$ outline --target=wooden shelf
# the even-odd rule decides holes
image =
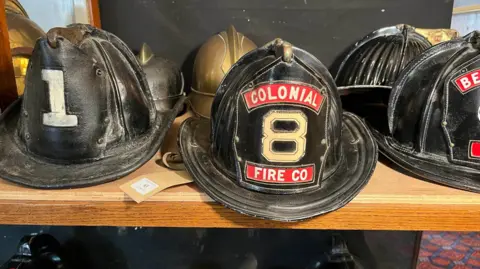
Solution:
[[[433,230],[480,231],[480,195],[456,190],[428,183],[404,175],[378,162],[376,170],[368,186],[347,206],[335,212],[306,221],[295,223],[284,223],[257,219],[239,214],[214,202],[205,194],[197,190],[193,184],[171,188],[152,197],[147,201],[137,205],[119,189],[120,185],[133,178],[144,174],[166,170],[152,160],[133,174],[117,181],[93,187],[68,190],[38,190],[25,188],[0,180],[0,224],[7,224],[123,226],[190,227],[262,228],[327,229],[401,230]]]
[[[292,223],[284,223],[253,218],[232,211],[215,202],[192,184],[171,188],[157,194],[139,205],[120,190],[120,186],[130,180],[146,174],[169,171],[155,163],[156,156],[128,177],[107,184],[86,188],[66,190],[40,190],[25,188],[0,179],[0,224],[107,226],[185,227],[260,228],[325,229],[375,230],[403,230],[480,231],[480,194],[469,193],[425,182],[400,173],[379,162],[369,183],[355,199],[342,209],[307,221]],[[175,121],[166,137],[164,151],[175,151],[176,140],[179,124],[192,114],[187,113]]]

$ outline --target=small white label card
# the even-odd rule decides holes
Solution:
[[[159,172],[147,174],[140,176],[121,185],[120,189],[124,192],[131,198],[138,203],[142,202],[146,200],[150,197],[161,191],[174,186],[186,184],[192,182],[190,176],[184,171],[162,171],[164,172]]]
[[[145,195],[150,192],[158,188],[160,186],[155,183],[147,178],[143,178],[130,185],[131,187],[132,188],[142,195]]]

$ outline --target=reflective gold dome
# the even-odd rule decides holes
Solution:
[[[28,16],[25,10],[21,4],[16,0],[5,0],[5,8],[7,12],[12,13],[16,13],[21,14],[28,18]]]
[[[256,48],[256,45],[249,39],[242,34],[236,31],[234,27],[230,26],[227,31],[224,31],[211,37],[203,44],[195,58],[193,74],[192,91],[190,95],[190,102],[194,113],[203,117],[209,118],[211,106],[216,91],[223,78],[233,64],[248,52]]]
[[[25,10],[17,0],[5,0],[5,6],[7,23],[9,34],[9,38],[12,55],[12,59],[16,81],[18,95],[23,94],[24,86],[24,77],[25,77],[29,59],[35,43],[38,38],[45,35],[44,31],[34,22],[30,20]]]

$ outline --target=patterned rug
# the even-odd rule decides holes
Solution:
[[[442,232],[424,232],[422,237],[421,248],[419,254],[417,269],[480,269],[480,233]]]

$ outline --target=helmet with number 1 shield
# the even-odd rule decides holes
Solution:
[[[66,188],[93,185],[113,180],[131,173],[145,163],[157,152],[170,125],[182,106],[185,97],[180,98],[172,109],[159,111],[155,109],[155,104],[144,73],[140,65],[124,42],[112,34],[89,25],[75,24],[65,28],[52,28],[44,38],[40,38],[36,44],[28,66],[24,96],[11,105],[0,117],[0,177],[21,184],[38,188]]]
[[[214,199],[229,208],[251,216],[282,221],[296,221],[333,211],[345,205],[357,195],[372,175],[377,159],[377,147],[370,132],[359,118],[349,113],[342,113],[339,96],[332,77],[320,61],[307,52],[279,39],[272,42],[247,54],[235,63],[219,87],[213,102],[211,124],[208,120],[192,118],[183,123],[179,135],[180,148],[187,169],[201,188]],[[211,136],[206,135],[211,127]]]

